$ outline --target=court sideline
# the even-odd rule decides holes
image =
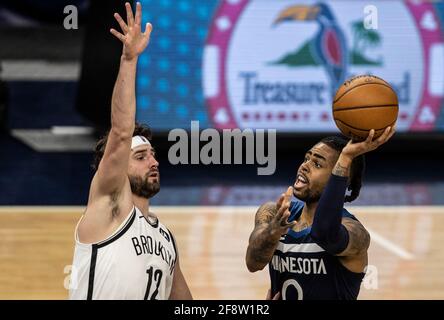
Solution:
[[[358,206],[347,208],[357,216],[370,231],[372,238],[369,254],[369,272],[362,285],[359,299],[444,299],[444,279],[440,276],[444,265],[444,248],[440,245],[444,240],[444,206],[407,206],[403,207],[381,206]],[[173,232],[178,242],[181,265],[195,299],[264,299],[268,284],[268,270],[253,274],[249,273],[244,262],[244,256],[254,219],[255,207],[211,207],[193,206],[187,207],[160,206],[151,208]],[[67,291],[64,287],[69,279],[73,250],[73,231],[84,207],[14,207],[2,206],[0,213],[0,299],[67,299]]]

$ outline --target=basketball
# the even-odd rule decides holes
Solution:
[[[393,126],[396,122],[399,108],[397,95],[389,83],[378,77],[370,75],[361,75],[349,79],[344,82],[337,91],[333,103],[333,117],[336,124],[340,131],[345,135],[355,140],[364,140],[371,129],[375,130],[375,138],[379,137],[384,131],[386,127]]]
[[[88,300],[150,300],[146,315],[160,319],[215,318],[220,315],[258,315],[263,320],[278,319],[294,301],[332,301],[343,314],[348,310],[343,300],[433,300],[444,300],[444,157],[439,154],[444,145],[444,0],[353,1],[323,0],[298,1],[234,0],[124,0],[61,0],[57,1],[23,1],[27,6],[0,2],[0,33],[7,45],[0,47],[0,299],[10,302],[11,312],[28,311],[34,315],[38,302],[31,308],[17,306],[23,301],[70,300],[88,308]],[[409,310],[407,306],[394,311],[400,316]],[[0,313],[7,315],[9,303]]]

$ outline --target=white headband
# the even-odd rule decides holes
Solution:
[[[139,146],[143,145],[147,145],[151,146],[150,142],[149,141],[146,137],[138,135],[137,136],[133,136],[132,139],[131,149],[134,149]]]

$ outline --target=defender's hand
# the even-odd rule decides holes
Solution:
[[[150,36],[152,30],[152,26],[150,23],[146,23],[145,32],[142,32],[141,27],[141,4],[138,2],[136,6],[136,11],[135,20],[132,12],[131,5],[127,2],[125,4],[127,16],[127,23],[124,22],[121,16],[117,13],[113,14],[115,18],[119,24],[123,34],[119,32],[112,28],[110,30],[111,33],[123,43],[123,58],[127,60],[131,60],[138,57],[144,50],[147,46],[149,42]]]

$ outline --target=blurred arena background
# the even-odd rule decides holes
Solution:
[[[296,170],[307,148],[324,136],[338,132],[331,117],[331,89],[339,85],[329,76],[328,68],[341,52],[348,56],[342,67],[347,76],[369,73],[382,77],[393,85],[399,95],[400,109],[396,136],[379,150],[368,155],[365,182],[359,198],[350,209],[368,228],[372,236],[369,258],[370,268],[361,288],[360,299],[444,299],[444,282],[441,271],[444,266],[444,249],[440,244],[444,239],[444,176],[442,151],[444,146],[444,4],[440,1],[373,1],[370,8],[368,1],[238,0],[142,0],[143,18],[154,25],[151,43],[139,60],[137,86],[137,119],[153,127],[162,178],[161,191],[152,201],[153,209],[175,234],[178,241],[182,267],[195,299],[264,299],[269,281],[267,270],[251,275],[245,267],[244,256],[256,209],[261,203],[275,199],[294,181]],[[0,128],[0,299],[66,299],[73,249],[74,229],[86,202],[91,176],[92,149],[96,140],[109,126],[110,98],[117,71],[121,46],[107,31],[114,25],[113,12],[122,12],[124,1],[73,0],[41,1],[21,0],[0,3]],[[172,165],[168,160],[168,151],[173,142],[168,140],[168,132],[175,128],[189,129],[192,120],[199,121],[200,129],[264,128],[277,129],[277,166],[273,176],[257,176],[257,165]],[[319,18],[310,20],[306,17],[281,25],[273,23],[280,11],[295,3],[319,7]],[[78,14],[78,28],[66,29],[63,24],[68,14],[63,8],[74,4]],[[337,25],[337,30],[322,47],[317,46],[325,21]]]

